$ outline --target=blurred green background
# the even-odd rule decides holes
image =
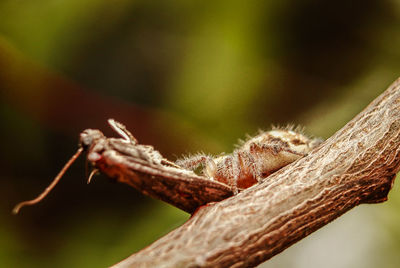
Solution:
[[[308,133],[327,138],[358,113],[400,75],[400,0],[318,1],[314,0],[296,1],[196,1],[16,0],[0,0],[0,113],[3,129],[0,133],[1,148],[0,267],[104,267],[114,264],[183,223],[190,215],[161,202],[141,195],[126,185],[112,183],[104,176],[97,176],[92,184],[86,185],[83,158],[78,160],[51,194],[37,206],[24,208],[18,216],[11,215],[11,209],[17,202],[35,197],[45,188],[77,148],[78,135],[84,128],[99,128],[107,135],[115,135],[106,124],[106,118],[114,118],[124,123],[141,143],[154,145],[162,154],[172,160],[181,155],[201,151],[212,154],[231,152],[238,139],[274,124],[283,125],[293,123],[305,126]],[[259,267],[398,267],[400,259],[400,191],[396,183],[387,203],[376,205],[361,205]]]

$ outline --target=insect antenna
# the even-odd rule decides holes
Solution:
[[[24,201],[19,203],[15,206],[13,210],[13,214],[17,214],[22,207],[36,204],[45,198],[47,195],[55,186],[60,180],[67,170],[72,164],[80,155],[83,151],[84,150],[81,146],[77,151],[69,160],[64,166],[51,183],[39,196],[34,199],[28,201]]]

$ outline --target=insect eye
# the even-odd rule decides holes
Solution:
[[[88,147],[92,144],[93,140],[91,135],[89,135],[88,130],[83,131],[80,135],[80,143],[82,146],[82,147],[86,149]]]
[[[94,141],[103,137],[105,136],[100,132],[101,131],[90,129],[85,129],[80,135],[80,143],[83,148],[86,149],[92,145]]]

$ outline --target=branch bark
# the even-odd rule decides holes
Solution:
[[[330,138],[307,156],[285,167],[268,177],[263,182],[222,201],[209,204],[200,208],[186,223],[137,253],[136,253],[112,267],[252,267],[265,261],[361,203],[376,203],[385,201],[400,165],[400,78],[389,87],[389,88],[358,115]]]

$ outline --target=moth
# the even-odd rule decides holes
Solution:
[[[109,119],[108,123],[121,138],[107,138],[101,131],[94,129],[86,129],[80,134],[78,150],[65,165],[49,186],[35,199],[18,203],[12,212],[17,214],[23,206],[33,205],[39,202],[54,188],[66,171],[82,153],[86,151],[86,158],[93,168],[88,178],[88,184],[94,175],[100,172],[119,182],[126,183],[144,194],[164,201],[192,214],[197,208],[208,203],[221,201],[261,181],[275,171],[305,155],[321,143],[321,139],[312,139],[299,132],[289,128],[283,129],[274,129],[260,134],[248,140],[230,154],[224,154],[216,157],[200,154],[172,162],[165,158],[156,150],[152,146],[139,144],[136,138],[127,130],[125,126],[113,119]]]

